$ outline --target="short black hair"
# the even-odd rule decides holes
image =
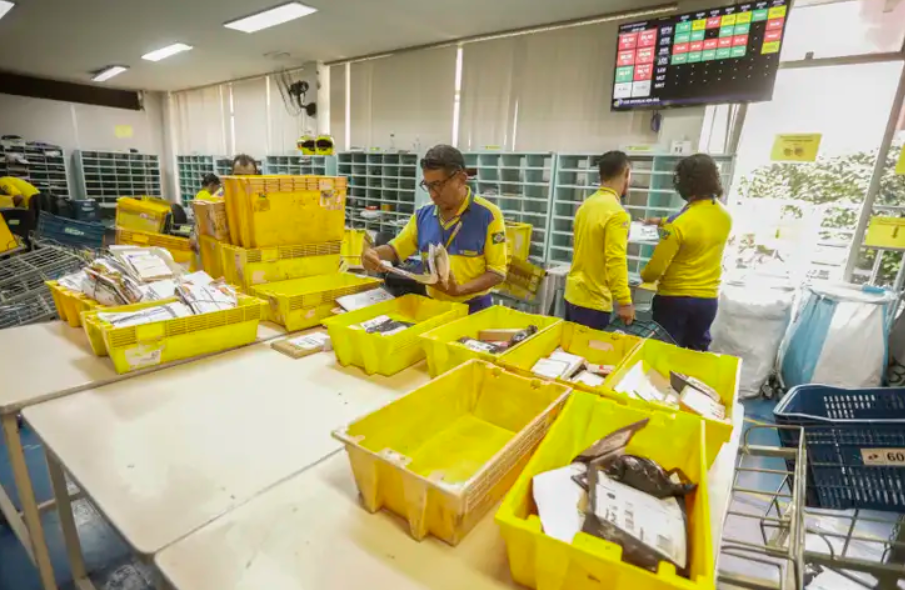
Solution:
[[[420,163],[422,170],[444,170],[447,174],[452,174],[459,171],[466,171],[465,159],[461,151],[450,145],[441,144],[433,147],[426,153]]]
[[[598,165],[601,182],[605,182],[618,177],[624,173],[626,169],[631,167],[631,163],[628,156],[625,152],[614,150],[605,153],[599,158]]]
[[[255,170],[255,174],[260,174],[258,167],[257,162],[254,158],[249,155],[245,154],[239,154],[234,157],[232,164],[231,170],[235,169],[236,165],[249,166],[249,165],[253,166]]]
[[[207,186],[211,184],[216,184],[220,185],[221,181],[219,177],[215,174],[211,173],[208,173],[203,176],[202,181],[202,186]]]
[[[686,201],[695,198],[720,198],[724,194],[718,165],[712,157],[706,154],[700,153],[682,159],[676,166],[674,181],[675,188]]]

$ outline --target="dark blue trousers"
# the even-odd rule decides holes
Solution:
[[[469,308],[469,314],[473,314],[493,306],[492,298],[490,294],[476,297],[466,302]]]
[[[711,342],[710,328],[716,316],[718,304],[718,300],[702,298],[665,296],[658,295],[653,298],[652,306],[653,320],[664,328],[679,346],[697,351],[707,351]]]
[[[578,306],[565,301],[566,313],[566,320],[575,323],[580,324],[595,330],[604,330],[609,324],[611,320],[611,312],[606,312]]]

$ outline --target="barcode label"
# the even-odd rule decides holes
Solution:
[[[625,525],[627,530],[631,531],[635,531],[634,515],[633,511],[628,507],[624,513]]]
[[[671,538],[661,535],[657,535],[657,549],[663,553],[672,557],[673,553],[673,542]]]

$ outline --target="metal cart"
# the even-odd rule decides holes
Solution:
[[[45,282],[80,270],[86,263],[81,257],[65,249],[51,246],[16,255],[0,261],[0,329],[48,320],[56,318],[56,310],[52,296]]]

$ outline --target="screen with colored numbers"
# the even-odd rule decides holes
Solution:
[[[659,108],[703,104],[771,100],[790,0],[769,0],[756,2],[743,2],[736,5],[622,25],[619,29],[612,109]]]

